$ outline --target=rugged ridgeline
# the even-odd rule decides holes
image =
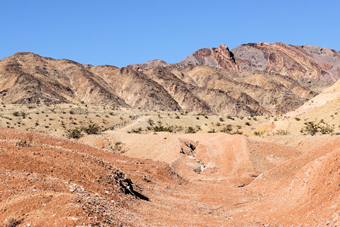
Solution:
[[[340,55],[337,51],[311,46],[298,47],[279,43],[269,44],[258,43],[239,46],[231,51],[224,44],[217,48],[199,50],[182,61],[175,64],[169,64],[161,60],[155,60],[142,64],[131,65],[124,67],[83,65],[73,61],[63,59],[59,60],[40,56],[32,53],[18,53],[0,61],[0,101],[4,103],[76,103],[81,102],[151,110],[189,111],[189,112],[219,114],[237,116],[282,114],[297,108],[321,91],[318,81],[323,80],[322,86],[327,87],[331,81],[337,80],[340,76]]]
[[[337,81],[340,77],[340,52],[326,48],[311,45],[297,46],[280,43],[251,43],[238,46],[230,51],[227,46],[223,44],[218,48],[206,49],[208,48],[201,49],[190,55],[179,64],[203,65],[216,67],[239,72],[247,72],[255,70],[268,73],[275,73],[288,76],[294,79],[308,78],[327,81]]]

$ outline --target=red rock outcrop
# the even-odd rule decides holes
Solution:
[[[340,52],[326,48],[311,45],[297,46],[280,43],[250,43],[248,44],[244,44],[231,50],[234,54],[236,63],[242,71],[251,71],[256,70],[271,73],[280,73],[278,74],[289,76],[295,79],[309,78],[328,81],[337,81],[340,77]]]
[[[225,44],[221,44],[218,48],[211,48],[213,49],[204,48],[199,50],[185,58],[183,61],[179,62],[179,64],[185,64],[199,66],[210,66],[231,70],[237,72],[241,71],[240,70],[235,61],[234,55],[233,54]]]

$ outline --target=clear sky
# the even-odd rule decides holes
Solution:
[[[10,56],[17,52],[33,52],[40,55],[59,59],[64,58],[73,60],[83,64],[103,65],[108,64],[120,67],[135,63],[141,63],[155,59],[161,59],[173,63],[183,60],[186,56],[201,48],[217,47],[224,42],[231,49],[241,44],[263,42],[282,42],[295,45],[311,44],[340,50],[340,0],[313,0],[305,1],[299,0],[271,1],[261,0],[224,0],[198,0],[194,1],[186,0],[91,0],[2,0],[0,7],[0,59]]]

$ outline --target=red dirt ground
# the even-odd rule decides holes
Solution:
[[[201,134],[183,135],[159,133],[158,135],[124,135],[119,138],[123,142],[126,153],[120,155],[73,141],[36,133],[0,128],[0,223],[5,226],[15,222],[20,226],[195,226],[333,226],[340,225],[339,215],[340,181],[340,136],[294,137],[248,138],[238,135],[216,134]],[[104,143],[97,143],[102,147]]]

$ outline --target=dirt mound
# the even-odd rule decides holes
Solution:
[[[13,219],[21,223],[33,226],[45,226],[46,222],[51,226],[104,225],[111,225],[130,224],[138,222],[139,217],[128,209],[139,199],[149,200],[134,189],[132,180],[128,177],[122,171],[107,160],[110,154],[96,156],[96,154],[104,152],[96,149],[73,142],[44,135],[17,131],[5,129],[1,129],[0,136],[0,202],[0,223],[6,223]]]
[[[290,144],[301,151],[301,155],[293,159],[289,160],[281,165],[266,172],[259,177],[245,188],[253,193],[259,193],[263,198],[257,203],[251,204],[242,211],[252,216],[254,221],[258,223],[270,223],[276,225],[290,225],[301,224],[315,226],[324,226],[328,225],[333,226],[339,225],[340,221],[338,213],[339,209],[337,199],[339,196],[339,167],[340,143],[340,137],[332,136],[322,136],[315,139],[301,137]],[[255,211],[261,209],[261,213]]]

